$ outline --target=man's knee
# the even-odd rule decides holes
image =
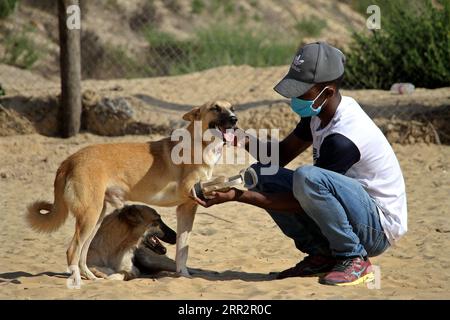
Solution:
[[[251,165],[251,169],[252,167],[256,173],[257,178],[257,182],[256,187],[249,189],[253,191],[264,192],[271,192],[275,190],[272,190],[274,186],[274,180],[279,180],[279,176],[276,174],[271,174],[267,172],[268,168],[274,169],[275,173],[279,173],[279,167],[272,167],[269,165],[265,165],[258,162]],[[291,185],[288,187],[292,187]]]
[[[305,200],[305,197],[309,197],[308,195],[310,190],[318,181],[320,172],[319,168],[311,165],[307,165],[299,168],[294,171],[293,178],[293,193],[297,200],[301,201],[300,202]]]

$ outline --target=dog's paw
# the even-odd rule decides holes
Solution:
[[[82,284],[81,277],[78,266],[69,266],[68,271],[70,273],[71,273],[70,277],[66,280],[66,284],[67,288],[72,289],[80,289]]]
[[[89,280],[93,280],[95,281],[100,279],[89,270],[89,268],[85,267],[81,267],[80,270],[81,276]]]
[[[96,269],[98,268],[95,267],[90,267],[91,272],[97,277],[97,280],[103,280],[107,278],[108,276],[108,275]]]
[[[112,274],[107,277],[108,280],[114,280],[121,281],[125,280],[125,275],[122,273],[114,273],[116,274]]]
[[[67,288],[72,289],[80,289],[81,287],[82,281],[81,283],[81,278],[73,277],[75,276],[71,276],[66,280],[66,284]]]

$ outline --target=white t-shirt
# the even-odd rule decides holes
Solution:
[[[407,232],[407,205],[404,179],[397,159],[391,146],[381,131],[352,97],[343,96],[333,118],[325,128],[320,129],[321,120],[317,117],[313,117],[308,120],[312,137],[314,162],[320,158],[321,145],[326,137],[332,135],[337,136],[341,135],[353,142],[359,151],[359,158],[350,163],[350,167],[345,168],[342,173],[358,181],[376,203],[380,216],[380,221],[391,244],[393,244]]]

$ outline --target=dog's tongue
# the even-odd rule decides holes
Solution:
[[[223,135],[225,140],[229,142],[233,142],[234,138],[235,135],[233,134],[235,133],[230,130],[227,130]]]
[[[156,253],[162,255],[166,253],[166,248],[164,247],[156,236],[151,236],[147,238],[145,243],[147,247]]]

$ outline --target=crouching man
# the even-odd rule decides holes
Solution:
[[[407,210],[404,180],[397,158],[384,135],[353,98],[341,95],[339,89],[344,73],[345,58],[341,51],[323,42],[307,44],[297,53],[288,73],[274,89],[283,96],[290,98],[292,111],[300,115],[301,120],[291,134],[279,143],[279,169],[275,175],[264,175],[264,166],[259,163],[252,166],[258,174],[258,185],[252,190],[244,191],[233,188],[227,192],[216,192],[214,198],[206,201],[196,200],[205,207],[229,201],[237,201],[265,208],[285,235],[293,239],[296,247],[308,255],[295,266],[279,273],[277,278],[319,276],[319,283],[330,285],[354,285],[374,279],[369,257],[380,255],[401,237],[407,230]],[[314,165],[303,166],[293,171],[283,167],[312,145]],[[248,138],[244,144],[248,150]]]

